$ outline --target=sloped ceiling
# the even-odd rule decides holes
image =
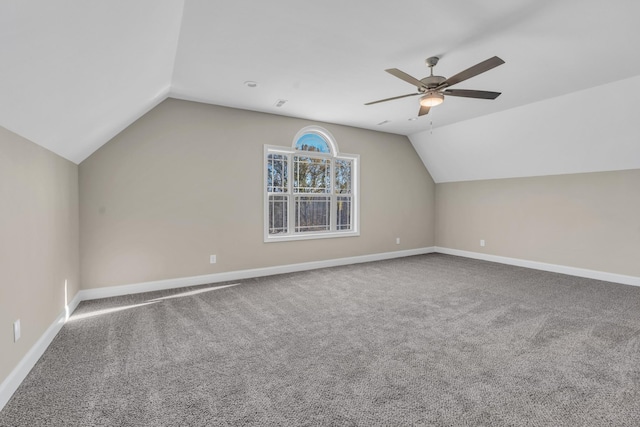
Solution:
[[[490,114],[411,135],[408,136],[436,183],[447,182],[552,175],[632,169],[640,169],[640,141],[637,121],[640,116],[640,105],[632,94],[640,93],[640,75],[631,78]]]
[[[607,103],[587,108],[591,96],[572,98],[559,109],[554,99],[640,75],[640,56],[634,53],[640,42],[640,3],[629,0],[598,1],[496,0],[443,2],[419,0],[386,2],[328,0],[313,3],[288,0],[223,2],[206,0],[149,0],[97,2],[36,0],[27,2],[7,1],[0,3],[0,125],[78,163],[167,96],[407,135],[438,182],[514,175],[500,164],[518,169],[523,160],[506,142],[514,137],[535,152],[535,138],[518,138],[518,130],[531,123],[529,112],[544,111],[534,117],[536,125],[544,128],[545,110],[553,111],[553,122],[561,123],[566,110],[582,102],[581,114],[592,114],[595,120],[602,109],[634,96],[623,87],[615,86],[615,93],[607,93]],[[430,114],[413,121],[419,108],[417,96],[370,106],[362,105],[369,101],[414,92],[412,86],[384,72],[386,68],[398,68],[420,79],[429,73],[423,61],[433,55],[442,57],[435,74],[450,76],[492,56],[499,55],[507,64],[460,84],[459,88],[503,91],[495,102],[450,97]],[[502,144],[483,143],[481,154],[496,160],[491,173],[468,172],[469,162],[480,171],[489,167],[464,152],[476,126],[501,128],[495,137],[505,138]],[[581,167],[563,167],[563,161],[574,159],[577,147],[561,138],[554,162],[560,166],[549,169],[543,157],[520,169],[531,175],[581,171]],[[590,171],[630,166],[612,154],[598,165],[602,155],[587,159]],[[254,89],[243,84],[249,80],[259,83]],[[281,107],[274,106],[279,99],[288,101]]]
[[[24,1],[0,1],[0,125],[76,163],[80,162],[169,94],[183,7],[182,2],[147,0],[123,1],[44,0]]]

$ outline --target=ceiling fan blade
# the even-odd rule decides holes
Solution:
[[[390,69],[386,69],[385,71],[419,88],[423,87],[424,85],[421,81],[413,77],[398,69],[394,68]]]
[[[443,94],[451,96],[465,97],[470,98],[484,99],[488,99],[492,100],[497,98],[502,92],[480,91],[476,90],[472,90],[458,89],[460,90],[452,89],[448,89],[444,91],[443,90]]]
[[[422,116],[428,114],[430,110],[431,107],[423,106],[421,104],[418,116]]]
[[[439,85],[438,89],[449,87],[471,78],[487,71],[505,63],[503,60],[496,56],[494,56],[467,69],[449,78]]]
[[[420,93],[411,93],[413,94],[408,94],[394,97],[388,98],[370,102],[363,105],[371,105],[388,101],[398,99],[407,97],[411,96],[420,95]]]

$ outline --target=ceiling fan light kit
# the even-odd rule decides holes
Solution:
[[[398,69],[394,68],[385,70],[387,72],[404,81],[417,87],[417,93],[413,93],[384,99],[367,103],[364,105],[370,105],[411,96],[422,95],[419,102],[420,106],[418,116],[427,115],[431,107],[439,105],[444,102],[445,95],[479,99],[495,99],[502,93],[498,92],[471,90],[462,89],[458,90],[447,88],[478,75],[505,63],[503,60],[496,56],[494,56],[467,69],[451,77],[447,78],[433,75],[433,69],[439,61],[439,57],[430,57],[425,60],[426,65],[430,68],[430,75],[420,80],[419,80]]]
[[[430,92],[424,96],[420,98],[420,105],[424,106],[425,107],[433,107],[439,105],[444,102],[444,97],[445,96],[440,93],[436,92]]]

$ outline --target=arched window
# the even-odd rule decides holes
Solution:
[[[307,132],[300,136],[295,142],[294,149],[301,151],[309,151],[325,153],[331,153],[331,151],[328,142],[320,134],[312,132]]]
[[[266,145],[264,150],[265,160],[265,176],[264,180],[265,192],[264,213],[265,219],[264,242],[319,238],[352,236],[359,235],[358,178],[359,156],[339,153],[336,141],[327,130],[316,126],[302,128],[295,136],[291,148]]]

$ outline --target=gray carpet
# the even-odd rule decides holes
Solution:
[[[1,426],[253,426],[325,425],[366,426],[384,425],[483,426],[640,426],[640,288],[436,254],[421,256],[241,281],[238,285],[217,288],[197,287],[83,302],[0,414]]]

